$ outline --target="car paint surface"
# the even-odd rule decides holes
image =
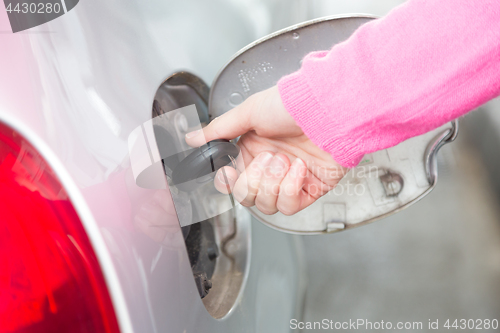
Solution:
[[[299,306],[301,279],[300,245],[297,239],[270,229],[255,221],[252,225],[252,247],[250,270],[243,295],[231,313],[221,320],[214,320],[204,308],[195,287],[180,228],[175,220],[170,219],[170,230],[160,243],[137,227],[138,219],[145,216],[158,191],[138,188],[131,175],[127,144],[128,135],[135,128],[151,118],[151,108],[155,92],[164,79],[176,71],[187,70],[209,82],[228,59],[243,46],[283,25],[295,23],[298,2],[266,1],[110,1],[82,0],[75,9],[53,21],[20,33],[12,34],[3,7],[0,11],[0,118],[29,139],[54,168],[68,192],[81,218],[100,260],[111,294],[122,332],[289,332],[289,320],[296,317]]]

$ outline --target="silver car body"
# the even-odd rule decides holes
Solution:
[[[58,175],[73,202],[98,256],[111,295],[121,332],[289,332],[289,320],[300,315],[300,299],[304,284],[300,245],[296,237],[277,232],[257,222],[252,223],[250,264],[242,293],[229,313],[221,319],[214,319],[206,310],[196,290],[180,227],[169,235],[168,241],[159,244],[136,230],[133,225],[134,216],[143,204],[155,194],[155,190],[139,189],[129,180],[130,162],[128,158],[127,137],[132,130],[151,118],[151,107],[156,90],[169,75],[180,70],[188,70],[210,83],[224,63],[243,46],[272,31],[303,20],[303,2],[265,1],[147,1],[104,2],[93,0],[82,0],[73,10],[55,20],[24,32],[0,34],[0,120],[24,135],[42,154]],[[9,31],[8,20],[3,11],[0,30]]]

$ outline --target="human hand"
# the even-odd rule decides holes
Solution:
[[[220,168],[215,179],[215,188],[224,193],[232,192],[234,198],[244,206],[250,207],[254,205],[263,213],[270,215],[279,211],[286,215],[292,215],[307,207],[336,186],[348,170],[333,160],[330,154],[317,147],[303,132],[286,110],[279,95],[278,89],[276,86],[251,96],[240,105],[215,119],[202,130],[186,134],[186,142],[195,148],[215,139],[232,139],[241,136],[238,142],[245,167],[241,172],[229,167]]]

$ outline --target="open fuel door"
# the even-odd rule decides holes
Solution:
[[[276,229],[287,232],[302,234],[314,234],[336,232],[368,223],[395,213],[418,201],[431,191],[437,182],[437,171],[436,154],[441,146],[451,141],[456,137],[458,128],[456,122],[451,122],[426,134],[410,139],[394,147],[367,155],[358,166],[349,171],[336,188],[309,207],[293,216],[286,216],[279,213],[269,216],[263,214],[254,207],[249,210],[260,221]],[[267,36],[249,45],[236,54],[219,73],[211,86],[208,112],[211,120],[241,103],[251,95],[275,85],[280,78],[299,69],[303,57],[310,52],[329,49],[335,44],[346,40],[358,27],[375,18],[367,16],[351,16],[322,18],[296,25]]]

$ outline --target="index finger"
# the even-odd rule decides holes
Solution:
[[[207,126],[200,130],[192,132],[186,134],[185,139],[188,144],[193,147],[198,147],[210,141],[217,139],[225,139],[230,140],[242,135],[251,130],[251,125],[249,119],[248,104],[247,99],[245,102],[211,121]]]

